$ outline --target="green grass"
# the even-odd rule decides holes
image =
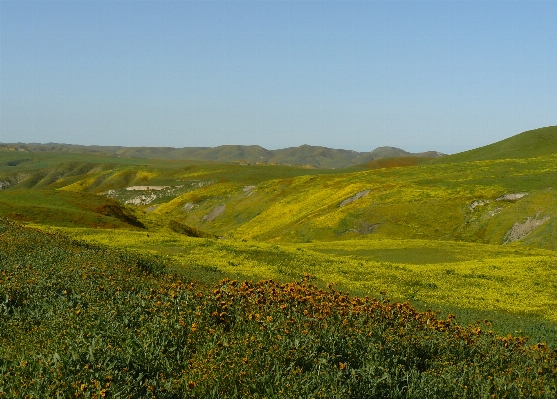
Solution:
[[[506,234],[513,226],[537,215],[551,218],[520,242],[526,245],[552,249],[557,246],[557,198],[554,194],[554,177],[557,170],[557,156],[553,145],[554,127],[524,133],[488,148],[492,159],[462,155],[460,159],[447,157],[406,167],[394,167],[386,160],[387,167],[365,171],[331,170],[311,170],[282,166],[225,164],[221,163],[124,158],[69,154],[0,152],[0,181],[20,182],[14,187],[1,191],[6,193],[17,188],[67,191],[96,194],[115,190],[111,196],[120,201],[129,201],[141,195],[157,197],[142,208],[158,205],[153,214],[167,223],[172,220],[218,236],[265,241],[295,242],[393,238],[460,241],[501,244]],[[169,185],[167,190],[143,192],[127,191],[126,187],[135,185]],[[340,202],[363,190],[370,190],[368,195],[339,209]],[[526,197],[516,201],[495,201],[503,194],[526,192]],[[216,208],[222,206],[226,209],[216,218],[207,221],[207,216]],[[58,224],[64,223],[68,215],[61,211]],[[472,209],[469,205],[479,200],[485,204]],[[515,158],[506,158],[496,154],[506,154]],[[17,163],[17,159],[30,161]],[[514,157],[517,150],[521,157]]]
[[[515,246],[498,246],[472,243],[447,241],[413,240],[401,240],[384,239],[375,241],[363,240],[328,242],[318,242],[307,244],[299,244],[299,246],[306,249],[333,255],[361,259],[408,264],[434,264],[481,260],[515,257],[537,256],[553,256],[553,251],[542,251],[534,249],[528,249]]]
[[[334,289],[319,289],[306,280],[283,284],[271,281],[253,283],[224,280],[212,287],[190,282],[190,278],[164,272],[168,262],[164,257],[144,255],[70,239],[58,233],[45,233],[0,220],[0,396],[8,398],[25,397],[122,397],[293,398],[303,397],[436,398],[520,398],[553,398],[557,392],[557,355],[543,345],[527,346],[522,338],[497,336],[487,322],[462,329],[451,317],[441,318],[430,312],[418,312],[409,304],[346,295]]]
[[[63,232],[75,238],[118,248],[125,248],[170,257],[175,265],[173,270],[181,274],[195,273],[198,277],[212,283],[225,276],[240,280],[257,280],[270,278],[284,282],[296,281],[306,274],[312,275],[315,283],[323,287],[334,281],[340,289],[361,295],[377,296],[385,290],[391,298],[400,301],[408,301],[423,310],[428,308],[454,314],[466,324],[485,319],[494,321],[494,330],[503,335],[520,331],[537,341],[543,340],[557,347],[557,317],[555,313],[557,293],[557,278],[553,251],[523,248],[518,246],[497,246],[481,244],[411,240],[351,241],[287,245],[194,238],[170,232],[130,232],[121,235],[118,231],[65,228]]]
[[[432,162],[439,163],[444,163],[449,162],[453,163],[474,161],[479,160],[512,159],[530,158],[554,154],[557,147],[557,126],[550,126],[521,133],[501,141],[485,146],[435,160]]]
[[[125,207],[116,201],[105,197],[88,194],[49,190],[12,190],[0,190],[0,214],[19,221],[39,223],[56,226],[70,226],[116,228],[138,228],[142,224],[135,218],[134,210]]]
[[[51,185],[57,188],[73,183],[77,180],[103,176],[104,171],[113,171],[126,174],[135,174],[143,170],[151,174],[149,184],[154,185],[174,184],[183,179],[228,181],[240,184],[254,184],[264,181],[284,177],[294,177],[304,175],[329,174],[338,172],[331,170],[322,170],[306,169],[292,166],[270,165],[242,165],[230,163],[221,163],[205,161],[123,158],[111,156],[49,152],[22,152],[0,150],[0,177],[8,178],[18,175],[29,175],[24,177],[30,179],[25,188],[32,188],[47,175],[56,175],[57,179],[43,182],[43,187]],[[114,187],[122,188],[130,182],[123,178],[114,182]],[[84,190],[97,190],[85,184]]]

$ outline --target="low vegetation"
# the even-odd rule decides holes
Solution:
[[[557,167],[555,128],[551,127],[520,134],[500,143],[464,153],[426,161],[422,158],[392,158],[350,169],[307,169],[286,166],[225,164],[221,163],[112,157],[49,152],[30,153],[0,149],[0,190],[7,209],[14,201],[15,191],[57,192],[60,200],[66,192],[65,205],[60,201],[58,222],[54,212],[43,224],[69,225],[69,211],[90,212],[89,216],[96,216],[86,205],[100,194],[154,215],[165,223],[172,220],[207,233],[235,239],[283,242],[329,241],[384,238],[465,241],[499,245],[508,241],[513,226],[532,220],[543,221],[530,230],[516,236],[520,244],[550,249],[557,245],[557,203],[554,193],[554,177]],[[19,218],[39,222],[36,201],[19,204],[17,212],[0,209],[0,214],[18,213]],[[369,193],[345,206],[338,206],[363,190]],[[71,194],[82,195],[81,205],[71,199]],[[521,198],[508,195],[527,194]]]
[[[378,297],[383,290],[393,299],[401,302],[408,301],[421,309],[430,308],[453,314],[466,323],[472,323],[480,319],[488,319],[494,323],[493,329],[503,336],[509,333],[530,336],[532,342],[543,342],[557,347],[557,272],[552,251],[522,248],[517,246],[499,246],[452,242],[440,242],[417,240],[395,240],[323,242],[293,245],[192,238],[167,232],[121,232],[101,229],[71,228],[57,229],[76,239],[116,248],[129,248],[139,252],[161,255],[172,260],[174,270],[213,283],[225,277],[242,280],[272,279],[283,282],[297,281],[304,272],[313,276],[312,282],[322,287],[335,282],[338,288],[362,296]]]
[[[60,234],[42,232],[2,220],[0,224],[1,285],[0,290],[0,397],[272,397],[327,397],[426,398],[466,397],[475,398],[554,397],[557,393],[557,354],[542,344],[529,346],[523,338],[494,334],[488,322],[463,328],[457,325],[451,316],[441,320],[433,312],[417,312],[410,304],[347,295],[332,288],[322,289],[313,285],[307,276],[295,282],[283,283],[266,280],[253,283],[226,279],[213,286],[190,282],[186,277],[166,273],[164,259],[72,240]]]

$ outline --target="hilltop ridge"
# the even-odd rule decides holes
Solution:
[[[549,126],[523,132],[515,135],[508,138],[491,144],[445,157],[441,160],[435,162],[450,163],[505,159],[521,159],[530,158],[552,154],[557,152],[557,126]]]
[[[445,155],[436,151],[430,151],[419,153],[411,153],[396,147],[380,147],[368,152],[362,152],[317,146],[305,145],[274,150],[269,150],[257,145],[223,145],[216,147],[186,147],[182,148],[166,147],[133,147],[111,146],[92,146],[50,143],[45,144],[33,143],[28,144],[20,143],[0,143],[0,149],[7,149],[18,150],[22,152],[47,152],[80,153],[127,158],[207,161],[218,162],[258,164],[293,165],[315,168],[324,168],[328,169],[343,168],[363,164],[378,159],[396,157],[411,157],[436,158]]]

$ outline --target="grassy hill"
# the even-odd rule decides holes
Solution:
[[[25,222],[41,223],[46,225],[117,229],[145,229],[144,224],[135,217],[136,212],[133,208],[124,205],[113,199],[95,195],[57,190],[23,190],[7,190],[0,195],[0,214],[14,220]]]
[[[436,161],[442,163],[451,163],[487,160],[514,159],[522,159],[555,154],[557,149],[557,126],[550,126],[521,133],[501,141],[486,146],[452,155]]]
[[[18,151],[0,151],[0,200],[9,205],[11,192],[23,189],[56,191],[57,202],[67,194],[67,207],[75,210],[76,202],[70,193],[80,193],[82,204],[89,194],[100,194],[136,208],[135,215],[146,225],[157,218],[162,226],[172,220],[211,234],[237,239],[266,240],[285,242],[326,241],[384,238],[450,240],[497,244],[514,242],[553,250],[557,244],[557,203],[554,193],[554,178],[557,167],[555,128],[545,128],[523,133],[487,147],[427,162],[413,162],[406,158],[386,158],[368,163],[367,169],[337,170],[265,165],[245,165],[195,161],[153,160],[45,152],[23,155]],[[97,196],[91,196],[91,206],[79,205],[79,211],[96,208]],[[60,220],[68,219],[59,204]],[[24,214],[21,201],[17,213]],[[39,214],[31,209],[28,214]]]
[[[514,246],[500,246],[442,241],[418,240],[395,240],[318,242],[302,244],[275,244],[247,241],[202,239],[176,234],[172,231],[135,231],[124,234],[120,231],[101,229],[63,228],[64,233],[75,238],[116,248],[127,248],[169,257],[176,266],[176,270],[189,273],[193,271],[203,279],[213,280],[227,276],[240,280],[248,279],[255,280],[270,278],[281,281],[291,281],[310,273],[314,282],[323,286],[334,282],[340,290],[377,298],[385,290],[391,298],[402,302],[407,301],[424,310],[429,308],[455,314],[466,324],[485,319],[493,321],[495,329],[509,327],[498,331],[502,334],[519,332],[537,339],[557,344],[557,286],[553,262],[554,252]]]

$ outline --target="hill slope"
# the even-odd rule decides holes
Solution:
[[[553,154],[557,152],[557,126],[550,126],[524,132],[495,143],[475,149],[444,157],[436,161],[440,163],[450,163],[486,160],[513,159],[522,159]]]
[[[306,169],[273,165],[245,165],[195,161],[153,160],[56,153],[50,152],[28,154],[16,151],[0,151],[0,201],[5,198],[5,209],[9,208],[11,191],[18,189],[39,189],[104,195],[129,205],[135,205],[139,211],[136,215],[146,226],[167,225],[172,221],[208,233],[229,238],[287,242],[328,241],[359,239],[373,240],[382,238],[448,240],[501,244],[513,242],[550,249],[557,249],[557,198],[555,194],[555,176],[557,172],[557,145],[554,128],[545,128],[521,134],[491,146],[491,153],[484,148],[453,156],[425,163],[402,162],[405,158],[398,158],[398,162],[372,162],[367,165],[373,170]],[[303,150],[312,155],[315,147],[308,147]],[[510,154],[521,154],[518,158],[505,158]],[[469,160],[482,157],[495,159]],[[68,195],[68,207],[73,206]],[[62,194],[52,198],[63,199]]]

